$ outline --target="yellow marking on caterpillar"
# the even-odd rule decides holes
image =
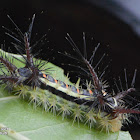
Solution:
[[[103,89],[102,92],[104,97],[107,93],[107,91],[106,93]]]
[[[118,106],[116,99],[113,97],[111,98],[113,98],[115,103],[115,107]]]
[[[51,82],[48,80],[44,78],[40,78],[41,81],[45,84],[49,86],[54,87],[58,90],[63,92],[70,96],[83,99],[84,97],[86,100],[90,100],[91,99],[86,97],[88,96],[82,95],[81,94],[79,89],[79,94],[76,93],[70,90],[69,86],[66,84],[66,88],[65,88],[61,86],[57,86],[60,85],[52,82]]]
[[[116,99],[113,97],[111,98],[113,99],[115,103],[114,106],[113,106],[108,103],[105,103],[113,109],[117,106],[118,106]]]

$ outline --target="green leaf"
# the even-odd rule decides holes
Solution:
[[[6,132],[9,134],[7,135],[2,135],[2,133],[0,133],[0,140],[9,140],[16,139],[20,140],[24,139],[39,140],[71,140],[130,140],[132,139],[129,133],[130,132],[125,132],[121,131],[114,133],[107,133],[92,129],[91,130],[85,125],[81,123],[78,126],[78,123],[73,124],[73,120],[69,119],[66,119],[62,120],[62,117],[57,115],[52,115],[54,114],[50,112],[46,112],[40,107],[36,107],[36,108],[31,104],[29,104],[29,100],[24,100],[16,96],[9,93],[1,87],[0,90],[0,132]],[[51,71],[54,73],[56,72],[56,78],[63,80],[65,79],[65,77],[62,69],[55,66],[53,64],[49,64],[49,68],[51,66],[56,71]],[[20,67],[24,65],[14,59],[14,63]],[[8,130],[4,130],[2,131],[5,127],[9,129]],[[17,55],[16,57],[21,57]]]

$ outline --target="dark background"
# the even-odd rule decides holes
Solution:
[[[47,60],[49,57],[49,60],[57,65],[61,66],[61,63],[72,63],[74,60],[69,60],[66,56],[58,55],[57,50],[62,52],[66,51],[73,55],[72,49],[69,44],[65,39],[66,33],[68,32],[79,47],[82,52],[83,43],[82,40],[82,32],[85,32],[87,37],[87,53],[89,57],[99,41],[101,44],[101,50],[99,50],[99,57],[105,51],[109,55],[106,61],[113,61],[111,62],[109,78],[111,84],[111,77],[117,77],[123,75],[123,69],[126,68],[128,72],[128,79],[132,77],[134,70],[137,69],[138,71],[136,79],[136,87],[140,89],[140,54],[140,40],[139,36],[132,28],[129,24],[117,17],[110,11],[105,9],[104,6],[99,4],[98,6],[93,3],[88,2],[84,1],[71,1],[63,2],[59,1],[59,3],[54,1],[51,2],[47,1],[31,1],[27,2],[25,1],[23,2],[12,2],[8,4],[11,8],[0,8],[0,24],[15,32],[13,25],[7,17],[7,13],[13,19],[18,26],[23,32],[27,31],[28,26],[30,22],[30,19],[35,12],[36,16],[32,36],[32,43],[34,43],[45,34],[48,34],[44,40],[43,38],[43,43],[39,43],[40,45],[35,47],[34,52],[35,53],[42,50],[37,57]],[[130,131],[134,140],[138,140],[137,136],[140,130],[137,121],[135,123],[124,128]],[[5,47],[11,47],[10,43],[12,39],[5,35],[5,30],[0,27],[0,42],[2,45],[5,41]],[[76,80],[75,75],[70,75],[72,81],[75,82]],[[69,67],[65,66],[63,67],[65,72],[70,71]],[[93,37],[93,41],[90,41],[91,37]],[[11,50],[15,53],[15,48]],[[41,8],[33,8],[35,7],[43,7]],[[109,6],[112,7],[112,5]]]

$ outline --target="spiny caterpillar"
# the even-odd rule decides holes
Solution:
[[[3,69],[1,69],[2,74],[0,75],[0,79],[3,83],[12,86],[12,92],[18,94],[24,98],[28,98],[36,105],[42,105],[45,110],[47,111],[51,110],[54,114],[61,114],[62,118],[67,117],[73,117],[74,121],[80,121],[88,124],[90,128],[95,127],[95,128],[113,132],[121,130],[122,124],[126,122],[128,117],[128,113],[135,113],[139,114],[140,111],[132,109],[126,109],[125,104],[122,100],[126,96],[131,92],[135,92],[135,88],[130,88],[125,91],[120,92],[114,96],[113,96],[105,91],[104,86],[98,77],[94,69],[91,65],[95,53],[97,49],[96,47],[95,50],[89,61],[82,55],[78,48],[75,44],[71,37],[68,35],[67,39],[78,53],[88,69],[91,77],[91,81],[87,85],[87,89],[82,89],[79,83],[79,79],[75,85],[71,85],[60,80],[55,79],[53,76],[49,75],[50,68],[44,68],[45,62],[36,60],[35,61],[31,52],[32,46],[30,46],[30,42],[32,29],[35,16],[34,15],[31,23],[27,32],[23,34],[11,18],[10,19],[14,24],[19,35],[22,40],[19,39],[15,33],[13,34],[5,33],[17,41],[19,45],[14,44],[15,47],[19,52],[23,59],[24,60],[17,59],[21,62],[25,64],[25,66],[21,68],[18,68],[8,60],[7,56],[2,52],[0,58],[1,64],[8,70],[5,73]],[[24,46],[26,54],[26,56],[21,53],[21,46]],[[135,79],[136,73],[135,72],[132,84],[133,86]],[[84,42],[86,48],[85,39],[85,34],[83,36]]]

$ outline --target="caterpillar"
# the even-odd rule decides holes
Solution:
[[[83,56],[74,42],[68,33],[66,38],[70,43],[82,60],[87,67],[89,71],[88,73],[91,78],[91,82],[88,82],[87,89],[83,89],[79,84],[80,80],[79,78],[76,84],[70,84],[64,81],[55,78],[48,73],[51,71],[51,67],[44,68],[47,62],[36,60],[33,57],[31,53],[32,46],[30,44],[31,34],[35,17],[33,14],[31,25],[30,23],[28,31],[23,34],[13,20],[9,17],[15,26],[17,31],[18,31],[18,35],[5,33],[18,42],[18,45],[14,43],[15,48],[20,52],[18,53],[22,56],[22,60],[18,59],[19,58],[12,57],[16,59],[25,64],[25,66],[21,68],[17,68],[7,57],[5,53],[1,53],[0,60],[2,66],[7,69],[6,73],[2,68],[1,70],[2,74],[0,75],[0,79],[3,83],[12,86],[12,92],[15,93],[24,98],[30,98],[31,102],[35,104],[35,106],[42,105],[45,111],[51,110],[54,114],[61,114],[63,119],[67,117],[75,118],[73,122],[78,121],[88,124],[90,128],[94,127],[95,128],[107,131],[108,132],[115,132],[120,130],[123,124],[128,120],[129,114],[139,114],[140,112],[139,110],[131,109],[125,107],[125,102],[122,101],[124,97],[128,95],[130,92],[134,92],[137,90],[133,87],[136,75],[136,71],[132,81],[132,87],[124,91],[118,93],[114,96],[106,92],[104,86],[98,77],[94,69],[91,64],[93,60],[94,55],[98,47],[96,47],[94,52],[89,61],[86,59],[85,55]],[[84,44],[84,49],[86,50],[85,34],[83,34]],[[25,49],[25,55],[22,54],[21,49],[22,45]],[[16,36],[20,36],[21,40]]]

